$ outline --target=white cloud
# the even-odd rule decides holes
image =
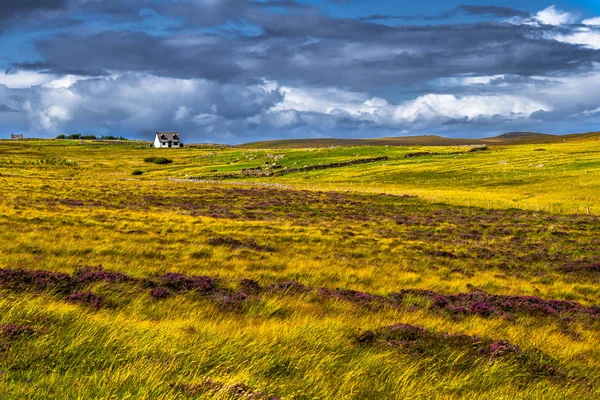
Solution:
[[[594,49],[600,49],[600,16],[594,18],[586,19],[581,22],[582,26],[577,27],[572,25],[566,33],[564,30],[560,33],[551,29],[541,34],[545,38],[571,44],[583,46]],[[555,6],[551,6],[528,18],[515,17],[508,20],[508,22],[518,25],[524,24],[538,26],[544,25],[557,26],[563,26],[573,24],[577,21],[577,16],[569,12],[558,10]]]
[[[26,112],[31,131],[49,136],[59,133],[72,132],[118,133],[128,135],[159,130],[185,130],[202,133],[229,134],[229,126],[266,110],[283,98],[276,87],[269,91],[263,84],[246,86],[238,85],[227,85],[200,79],[176,79],[144,74],[125,74],[108,77],[77,78],[64,77],[30,89],[19,94],[29,96],[21,108]]]
[[[551,6],[537,13],[533,18],[543,24],[548,25],[558,26],[573,23],[576,19],[574,15],[568,12],[558,10],[555,6]]]
[[[600,16],[594,18],[586,19],[581,22],[581,26],[570,26],[568,31],[564,29],[560,32],[556,30],[550,29],[542,33],[542,36],[548,39],[555,40],[565,43],[584,46],[593,49],[600,49]],[[559,10],[555,6],[551,6],[533,15],[531,18],[521,18],[517,17],[509,19],[508,22],[518,25],[524,24],[538,26],[546,25],[555,26],[563,26],[573,24],[577,21],[577,17],[571,13]]]
[[[568,34],[558,34],[551,36],[554,39],[559,41],[568,43],[582,45],[594,49],[600,49],[600,30],[583,27],[584,28],[579,28]]]
[[[56,75],[45,74],[29,71],[20,71],[13,73],[0,73],[0,84],[6,85],[9,88],[17,89],[22,88],[30,88],[34,86],[41,85],[50,82],[55,79],[56,79]]]
[[[460,119],[465,118],[471,119],[485,117],[499,116],[517,118],[527,117],[534,112],[541,110],[550,111],[550,106],[528,98],[509,95],[478,95],[458,97],[448,94],[428,94],[398,106],[394,110],[393,115],[395,120],[401,122],[414,122],[420,120]]]
[[[119,76],[72,80],[65,78],[29,89],[8,89],[0,90],[0,103],[13,104],[5,100],[21,96],[20,107],[27,116],[30,132],[49,135],[72,132],[116,133],[131,136],[158,130],[178,130],[189,133],[188,140],[239,141],[278,131],[281,136],[332,135],[347,127],[366,136],[377,129],[397,132],[408,131],[412,133],[438,131],[442,133],[446,122],[472,122],[497,129],[498,120],[517,127],[540,118],[568,117],[594,118],[600,106],[600,66],[596,71],[575,76],[554,77],[550,80],[528,82],[527,90],[508,85],[500,87],[489,84],[497,77],[467,76],[447,79],[439,89],[446,92],[425,94],[403,102],[394,102],[366,93],[333,88],[282,86],[273,81],[248,86],[220,84],[204,80],[188,80],[160,77],[144,74],[126,74]],[[479,94],[458,95],[449,91],[455,86],[469,86],[475,84],[487,88]]]
[[[288,111],[315,112],[325,114],[331,114],[342,113],[348,116],[389,126],[408,123],[446,120],[451,119],[489,117],[498,115],[513,118],[521,118],[540,110],[550,111],[550,106],[523,96],[503,95],[478,95],[458,97],[450,94],[428,94],[400,104],[394,105],[381,98],[376,97],[370,98],[365,93],[347,92],[333,88],[320,89],[314,88],[296,88],[284,87],[285,100],[271,109],[270,112]],[[283,123],[290,124],[297,122],[297,114],[284,113],[281,117]]]
[[[38,113],[37,120],[42,128],[48,131],[56,131],[59,124],[63,122],[68,121],[72,118],[69,110],[61,106],[54,105]]]
[[[517,25],[535,25],[533,26],[545,25],[558,26],[571,24],[576,22],[576,16],[568,12],[559,10],[553,5],[541,11],[529,18],[514,17],[507,20],[507,22]]]
[[[282,86],[281,91],[284,95],[284,101],[276,105],[272,111],[291,110],[309,112],[328,113],[336,109],[343,109],[347,111],[356,113],[369,98],[366,94],[362,93],[346,91],[335,88],[295,88],[286,86]]]
[[[596,26],[600,26],[600,17],[596,17],[594,18],[586,19],[582,21],[582,24],[585,25]]]
[[[68,88],[74,85],[77,81],[83,80],[90,79],[90,77],[82,76],[68,75],[64,75],[64,76],[51,80],[42,84],[44,87],[53,89]]]
[[[584,74],[559,78],[558,76],[554,78],[555,84],[540,89],[536,95],[541,98],[546,98],[553,103],[553,109],[566,111],[574,108],[578,108],[577,112],[594,109],[600,106],[600,65],[594,71]]]

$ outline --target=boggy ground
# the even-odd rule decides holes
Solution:
[[[600,219],[592,215],[558,215],[542,212],[461,207],[425,202],[415,197],[208,184],[158,179],[133,179],[129,171],[110,166],[138,162],[133,149],[127,157],[107,152],[106,160],[82,160],[78,167],[63,149],[63,162],[27,164],[20,168],[6,161],[0,169],[0,398],[91,398],[340,399],[455,398],[599,398],[600,370]],[[5,157],[23,157],[25,149],[17,150]]]

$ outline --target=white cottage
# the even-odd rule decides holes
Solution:
[[[183,143],[181,143],[178,132],[156,132],[154,142],[154,147],[159,148],[178,148],[183,147]]]

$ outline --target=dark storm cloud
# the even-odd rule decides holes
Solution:
[[[46,27],[51,26],[47,23],[55,13],[67,10],[67,0],[4,0],[0,2],[0,34],[8,29],[19,26],[23,27],[27,26]],[[73,24],[73,21],[67,17],[64,21],[59,22],[54,26]]]
[[[6,0],[1,2],[0,3],[0,20],[22,16],[38,11],[58,10],[66,8],[67,4],[66,0]]]
[[[499,6],[488,6],[466,5],[462,5],[457,8],[458,12],[459,11],[469,15],[486,15],[498,17],[512,17],[516,16],[521,17],[528,17],[531,15],[527,12],[526,12],[512,8]]]
[[[100,21],[104,20],[119,23],[138,23],[153,17],[163,17],[172,19],[174,23],[179,23],[182,28],[212,27],[229,22],[241,22],[251,15],[261,13],[272,13],[274,9],[283,10],[298,10],[311,8],[292,0],[271,0],[261,1],[239,0],[221,0],[215,1],[203,0],[64,0],[7,0],[0,3],[0,29],[13,28],[19,28],[52,29],[77,25],[93,19]]]
[[[530,13],[508,7],[498,6],[488,6],[466,5],[461,5],[449,11],[442,12],[434,15],[382,15],[376,14],[361,18],[359,19],[362,21],[381,21],[386,20],[421,21],[428,21],[443,20],[464,15],[473,16],[495,17],[499,18],[520,17],[525,18],[530,17]]]
[[[206,1],[183,0],[176,2],[166,2],[148,6],[158,14],[177,20],[181,23],[181,28],[194,28],[214,26],[228,22],[253,22],[264,17],[272,18],[300,11],[306,11],[318,12],[318,9],[290,0],[268,0],[264,1],[230,0]]]
[[[563,120],[570,115],[569,113],[562,110],[558,111],[547,111],[541,110],[531,114],[531,118],[535,120],[545,121],[550,122],[555,122]]]
[[[280,22],[267,21],[263,28],[270,33],[257,36],[221,36],[214,34],[173,34],[169,36],[155,36],[141,32],[122,32],[108,31],[93,35],[62,34],[39,41],[36,47],[45,61],[31,64],[23,63],[12,66],[18,69],[38,70],[60,74],[105,75],[117,71],[134,71],[179,78],[200,78],[222,82],[253,83],[262,78],[283,81],[294,81],[312,85],[328,85],[367,90],[374,86],[393,84],[421,84],[433,78],[460,74],[533,76],[585,66],[600,61],[600,51],[538,37],[540,28],[528,26],[517,27],[506,24],[479,24],[412,27],[389,27],[349,20],[337,20],[325,26],[310,23],[306,18],[296,25],[282,17]],[[307,39],[308,31],[312,31],[314,40]]]
[[[25,89],[0,92],[0,112],[16,126],[26,118],[32,130],[55,132],[97,129],[104,133],[149,132],[158,129],[178,129],[197,139],[234,142],[269,134],[275,136],[362,136],[398,133],[398,131],[452,133],[454,129],[502,129],[539,121],[549,124],[560,118],[597,108],[599,98],[586,84],[584,96],[553,77],[585,76],[600,59],[600,50],[564,41],[582,27],[543,25],[526,12],[501,6],[463,5],[449,11],[425,16],[379,15],[361,19],[339,18],[313,6],[291,0],[252,1],[242,0],[155,0],[53,1],[26,1],[0,5],[0,31],[10,24],[10,32],[28,32],[43,28],[43,35],[31,35],[35,51],[9,66],[4,81]],[[444,24],[410,25],[394,25],[403,20],[444,20]],[[81,24],[73,30],[56,29],[57,25]],[[477,23],[451,23],[452,19],[484,21]],[[64,74],[85,78],[76,82]],[[515,16],[512,23],[497,21]],[[591,87],[600,87],[600,83],[590,80]],[[484,77],[469,81],[463,77]]]
[[[104,76],[109,74],[107,70],[96,68],[81,68],[68,66],[62,67],[46,62],[27,62],[23,63],[16,63],[11,65],[4,71],[6,75],[11,75],[16,74],[21,70],[37,71],[42,73],[71,75],[92,76]]]
[[[138,71],[179,78],[201,78],[219,81],[230,81],[245,71],[238,66],[230,45],[226,39],[216,36],[193,36],[181,35],[177,37],[159,37],[140,32],[119,32],[107,31],[99,34],[87,36],[64,34],[48,39],[41,40],[37,46],[46,61],[42,63],[20,64],[15,67],[32,70],[41,70],[58,74],[95,75],[106,75],[111,71]]]
[[[548,29],[570,29],[494,23],[412,26],[389,26],[368,21],[335,18],[325,15],[317,9],[289,0],[259,2],[240,0],[157,2],[153,0],[125,1],[108,0],[100,2],[77,1],[69,5],[76,10],[134,20],[142,17],[142,10],[149,10],[179,24],[168,34],[157,35],[142,31],[110,30],[94,34],[62,33],[39,40],[36,46],[42,60],[14,63],[13,68],[43,71],[51,73],[101,76],[116,72],[136,71],[178,78],[200,78],[223,82],[252,83],[262,78],[316,85],[334,85],[368,91],[372,85],[405,84],[417,85],[438,76],[461,74],[504,74],[528,76],[573,69],[600,61],[600,51],[547,39],[545,35]],[[450,12],[475,15],[524,16],[529,14],[506,7],[463,5]],[[226,31],[214,30],[210,33],[198,33],[197,29],[217,26],[229,21],[240,24]],[[60,1],[54,0],[54,7],[65,6]]]
[[[53,30],[73,27],[82,23],[81,19],[75,16],[74,12],[73,3],[66,0],[4,0],[0,2],[0,34],[4,34],[9,31],[13,30],[18,31],[34,32],[38,30]]]
[[[70,6],[71,12],[75,13],[80,12],[88,15],[92,15],[108,17],[117,20],[134,21],[138,21],[144,18],[142,14],[142,10],[152,10],[158,3],[152,0],[139,0],[135,1],[111,0],[92,1],[84,0],[72,0]]]

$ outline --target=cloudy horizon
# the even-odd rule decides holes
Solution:
[[[360,138],[432,134],[451,137],[487,137],[511,131],[534,131],[559,134],[600,130],[600,6],[588,1],[473,2],[432,1],[420,6],[379,0],[163,0],[26,0],[0,6],[0,139],[12,133],[25,133],[27,137],[54,137],[59,134],[85,133],[151,140],[155,130],[178,130],[186,141],[234,143],[283,138],[330,137]]]

